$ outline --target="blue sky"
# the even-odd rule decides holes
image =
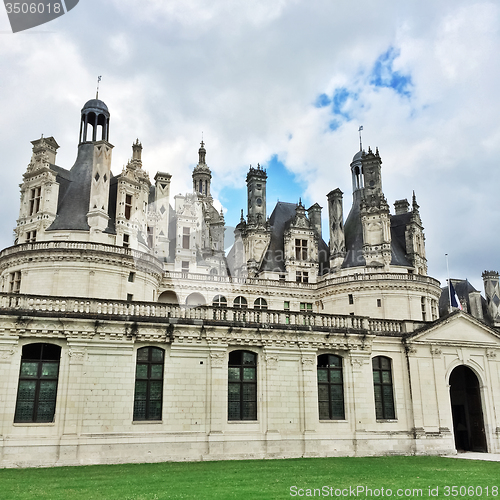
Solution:
[[[277,200],[296,202],[301,196],[307,206],[315,202],[325,207],[325,194],[338,186],[344,193],[344,213],[351,207],[349,164],[358,147],[358,126],[363,125],[363,146],[379,147],[383,162],[383,187],[389,203],[417,192],[425,231],[429,273],[441,280],[446,278],[444,253],[449,253],[451,273],[481,287],[480,273],[485,269],[500,269],[497,253],[500,237],[496,227],[500,153],[500,104],[495,98],[500,78],[500,4],[481,0],[442,0],[359,2],[315,0],[252,0],[179,1],[85,0],[64,16],[28,33],[12,35],[5,12],[0,11],[1,111],[0,117],[3,191],[0,200],[0,247],[10,246],[19,206],[18,186],[31,156],[31,140],[52,135],[61,146],[56,163],[69,169],[75,160],[81,106],[94,95],[97,76],[102,75],[100,95],[111,111],[110,141],[114,144],[112,170],[118,174],[131,155],[131,146],[137,137],[142,141],[144,166],[152,179],[158,170],[172,173],[172,194],[191,190],[191,173],[202,130],[207,144],[207,159],[228,224],[238,222],[241,208],[246,206],[244,180],[249,164],[268,167],[268,214]]]

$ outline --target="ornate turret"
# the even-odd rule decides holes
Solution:
[[[333,269],[340,268],[344,260],[346,254],[343,215],[343,192],[338,188],[327,194],[328,201],[329,219],[330,251],[330,267]]]
[[[266,192],[267,174],[265,170],[260,167],[259,163],[256,169],[250,166],[246,179],[248,198],[248,225],[264,226],[266,222]]]
[[[482,274],[487,304],[488,312],[495,326],[500,326],[500,294],[499,273],[495,271],[484,271]]]
[[[193,180],[193,192],[197,193],[201,197],[211,197],[210,189],[211,177],[211,172],[209,168],[206,163],[206,150],[202,139],[201,146],[198,151],[199,157],[198,165],[194,168],[192,176]]]
[[[109,129],[110,113],[105,103],[98,99],[92,99],[85,104],[81,111],[80,144],[87,142],[94,142],[100,140],[109,141]]]

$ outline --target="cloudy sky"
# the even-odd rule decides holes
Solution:
[[[76,156],[80,111],[86,101],[94,97],[97,75],[103,75],[99,95],[111,111],[110,141],[113,145],[113,173],[118,174],[131,155],[131,144],[137,137],[142,141],[144,166],[152,178],[157,170],[173,174],[173,194],[189,191],[202,131],[207,150],[207,161],[213,172],[212,191],[225,210],[226,223],[234,225],[246,204],[245,175],[249,165],[259,163],[268,169],[268,215],[277,199],[296,203],[301,196],[306,206],[321,203],[326,227],[326,193],[338,186],[344,193],[344,210],[347,215],[352,197],[349,163],[359,147],[358,126],[363,125],[363,146],[379,147],[383,162],[383,187],[389,203],[416,193],[425,229],[429,273],[442,281],[446,278],[445,252],[449,254],[451,277],[467,278],[482,291],[481,271],[488,269],[500,270],[499,194],[500,130],[500,61],[499,2],[460,0],[357,0],[147,0],[81,0],[75,8],[57,20],[25,32],[12,34],[5,10],[0,11],[1,152],[0,247],[10,246],[19,207],[19,184],[31,156],[31,140],[53,135],[60,146],[56,163],[70,169]]]

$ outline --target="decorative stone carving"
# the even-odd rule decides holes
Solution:
[[[277,369],[279,360],[279,356],[276,354],[272,354],[274,355],[266,355],[265,358],[267,365],[268,369]]]
[[[225,353],[220,352],[218,353],[210,353],[211,362],[211,366],[214,368],[223,368],[224,364],[225,357]]]
[[[488,349],[486,351],[486,355],[488,359],[495,359],[497,356],[497,352],[496,350]]]
[[[351,354],[351,365],[352,365],[354,369],[361,369],[363,365],[369,364],[370,360],[370,358],[366,356],[352,356]]]
[[[68,350],[68,354],[70,358],[70,364],[82,364],[84,361],[86,353],[86,349],[75,349],[71,348]]]
[[[313,370],[316,364],[316,358],[313,356],[302,356],[302,364],[303,370]]]
[[[431,355],[436,356],[441,356],[442,352],[442,351],[439,347],[433,346],[431,346],[430,349]]]
[[[14,347],[9,348],[11,349],[0,349],[0,361],[3,360],[10,361],[12,356],[14,355],[16,351]]]

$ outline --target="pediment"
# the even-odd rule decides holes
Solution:
[[[436,344],[454,344],[476,346],[500,347],[500,333],[489,327],[483,324],[471,316],[465,313],[459,312],[431,326],[426,330],[413,336],[410,342]]]

